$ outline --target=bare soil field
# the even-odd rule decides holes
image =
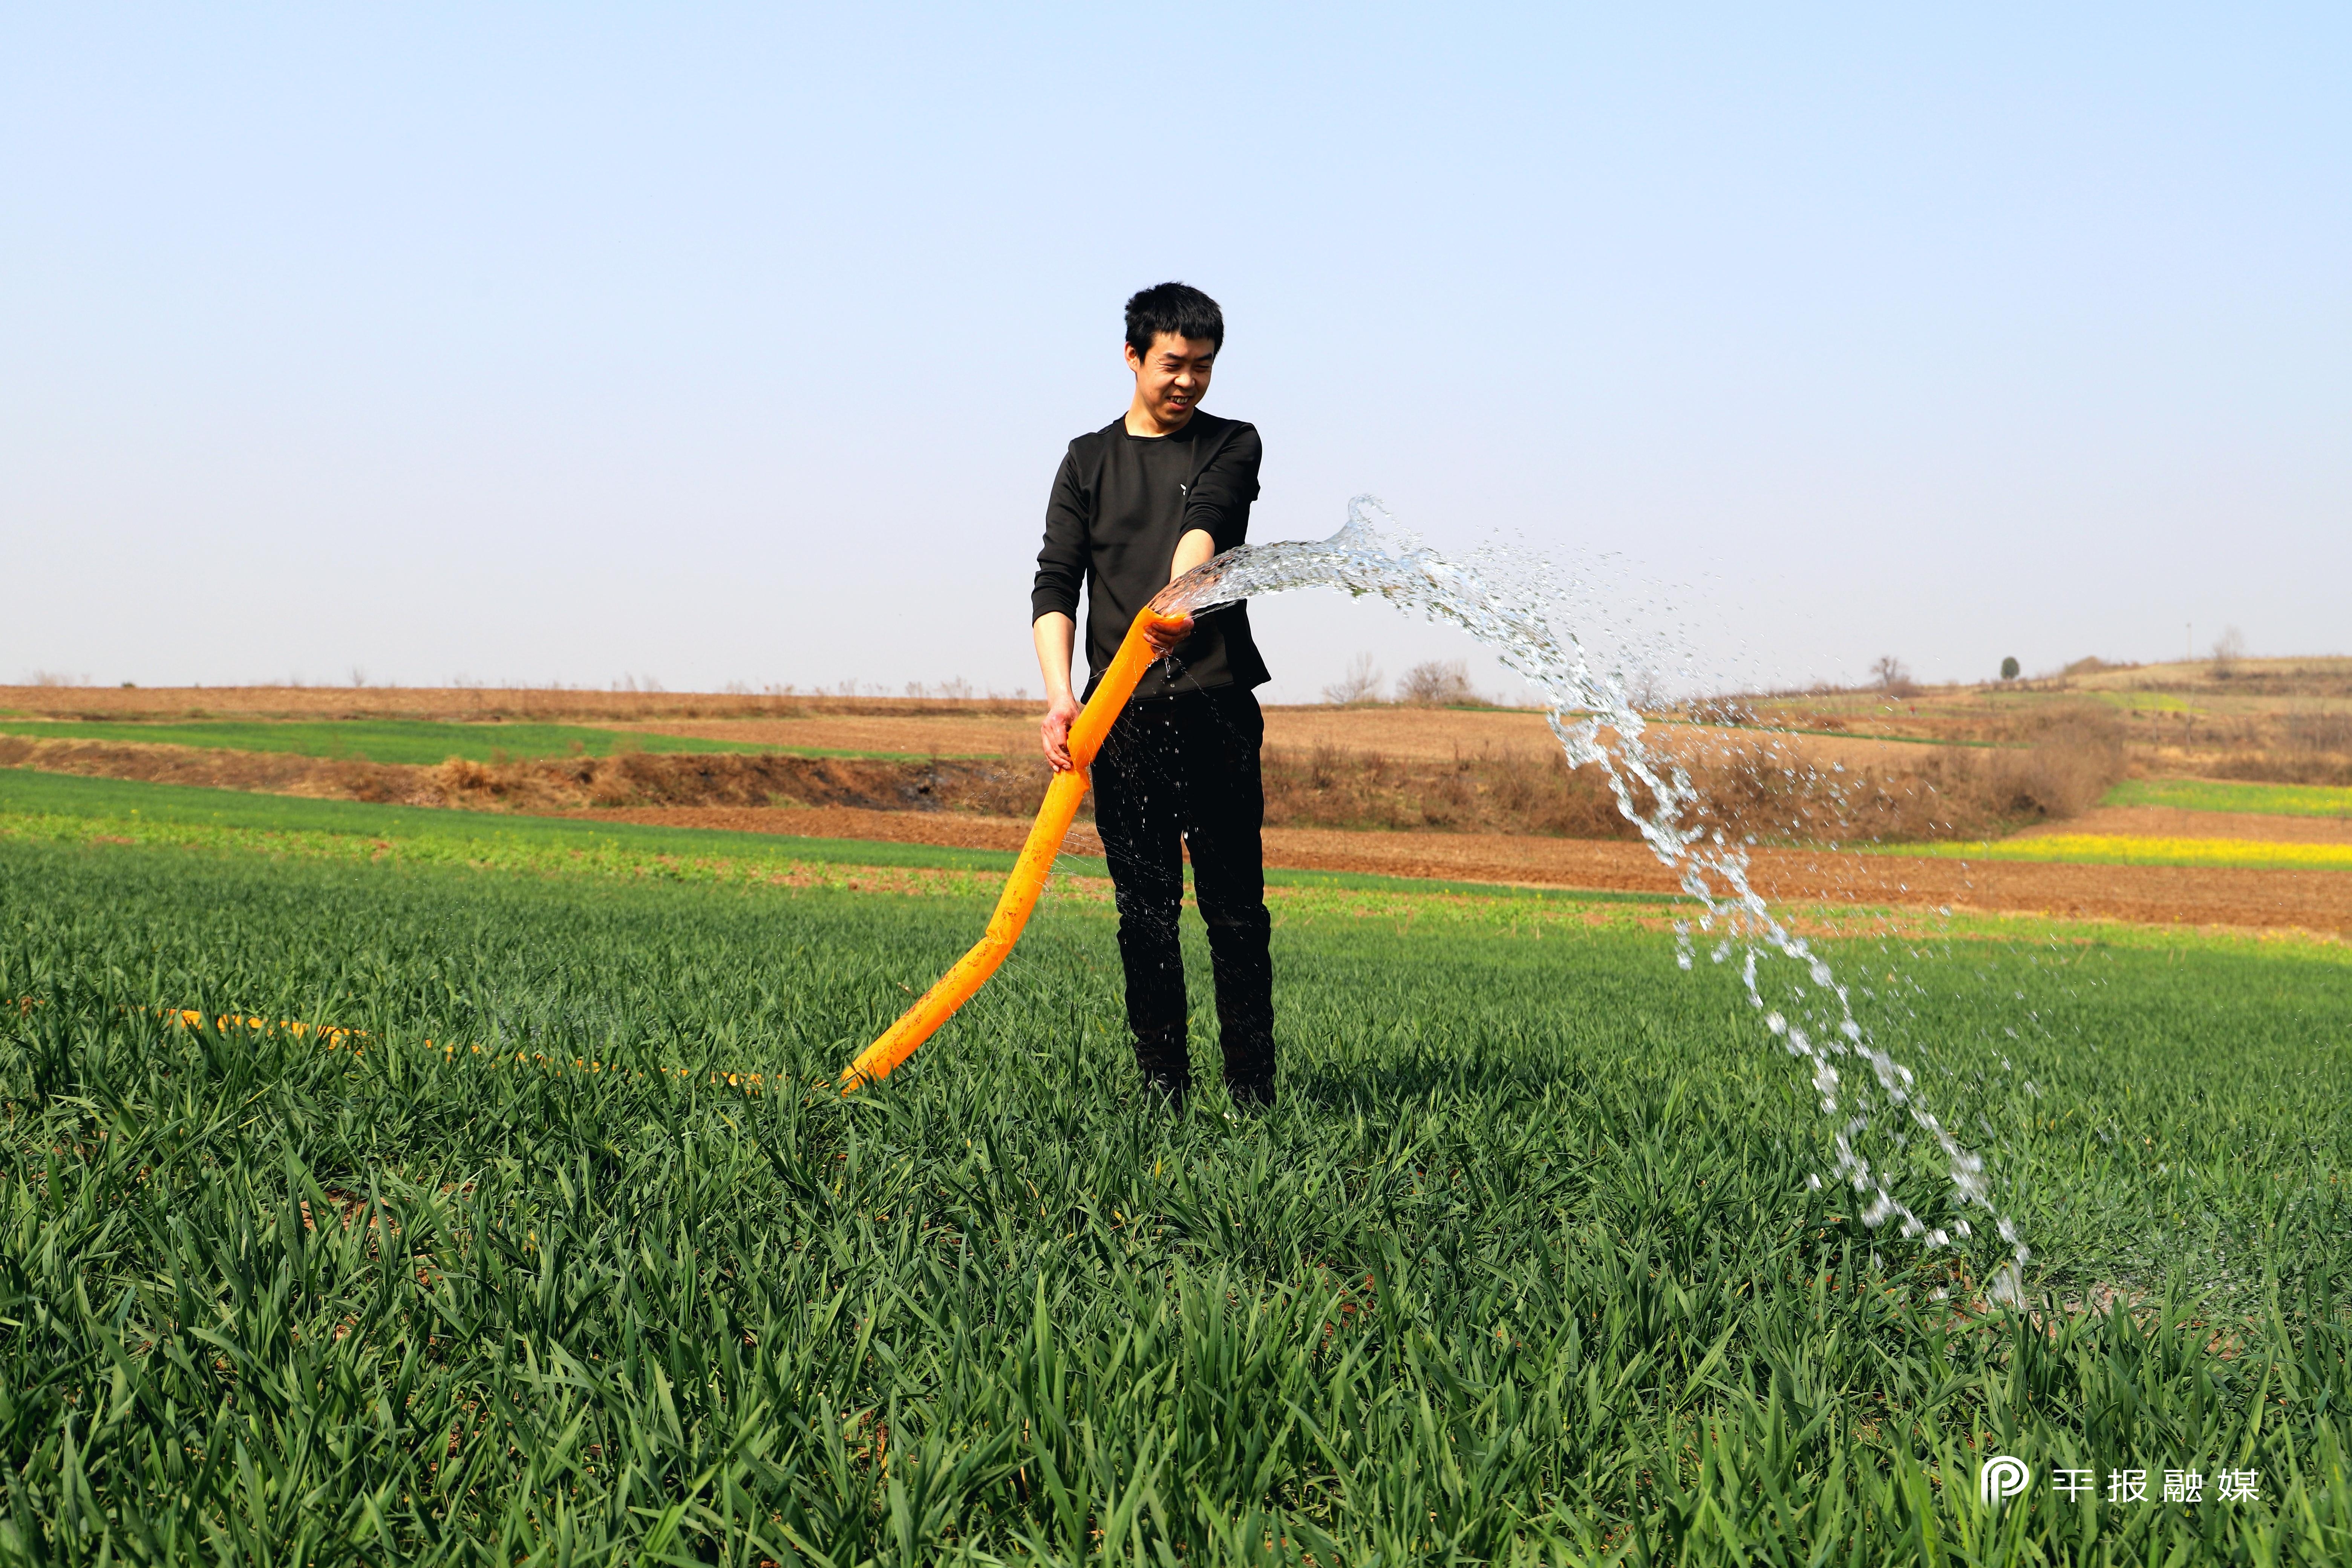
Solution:
[[[852,715],[898,716],[932,714],[1011,718],[1034,714],[1038,704],[1010,700],[898,699],[791,693],[607,691],[559,688],[425,688],[290,686],[186,687],[0,686],[0,712],[35,717],[126,720],[249,719],[422,719],[448,721],[534,721],[593,724],[655,720],[746,719]]]
[[[1036,751],[1036,701],[715,693],[608,692],[557,689],[268,687],[149,688],[0,686],[0,713],[63,720],[158,721],[198,719],[422,719],[454,722],[518,721],[626,724],[646,732],[806,749],[889,752],[940,756],[1029,755]],[[1267,745],[1304,752],[1325,747],[1401,761],[1439,762],[1514,752],[1547,757],[1558,749],[1541,713],[1529,710],[1373,706],[1268,706]],[[1779,742],[1822,763],[1889,763],[1919,752],[1896,726],[1865,726],[1832,715],[1838,728],[1828,735],[1783,735]],[[1653,742],[1668,749],[1703,748],[1753,735],[1753,731],[1670,721],[1652,731]],[[1969,726],[1938,722],[1915,740],[1959,741],[1975,738]]]
[[[1447,762],[1516,754],[1538,759],[1558,753],[1559,745],[1542,714],[1528,710],[1370,707],[1268,707],[1265,710],[1268,747],[1303,754],[1324,749],[1399,762]],[[1039,749],[1034,713],[1008,717],[935,713],[814,715],[781,719],[654,721],[635,726],[646,732],[807,749],[1027,757]],[[1893,765],[1916,757],[1919,742],[1860,736],[1784,734],[1775,740],[1789,754],[1820,765]],[[1657,726],[1647,736],[1652,744],[1677,755],[1754,743],[1758,731],[1675,722]]]
[[[1757,887],[1775,901],[1981,910],[2146,923],[2305,931],[2352,935],[2352,873],[2321,871],[1996,863],[1796,849],[1756,850],[1753,876]],[[1672,895],[1680,890],[1675,878],[1641,845],[1478,834],[1395,834],[1272,827],[1265,832],[1267,864],[1278,868]],[[1021,818],[847,809],[736,809],[567,811],[562,815],[610,821],[1012,850],[1024,843],[1030,825]],[[1089,825],[1079,825],[1065,845],[1069,853],[1099,856],[1101,843]]]

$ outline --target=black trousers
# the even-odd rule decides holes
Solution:
[[[1192,858],[1196,902],[1207,928],[1227,1082],[1254,1099],[1270,1099],[1274,1068],[1272,979],[1261,838],[1265,805],[1259,758],[1264,725],[1258,704],[1247,689],[1229,687],[1131,702],[1108,736],[1092,771],[1097,821],[1114,885],[1129,1015],[1143,1070],[1180,1096],[1188,1068],[1184,1041],[1187,1001],[1178,930],[1186,850]]]

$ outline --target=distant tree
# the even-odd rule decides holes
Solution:
[[[2000,668],[2000,677],[2004,682],[2018,679],[2021,669],[2021,662],[2013,656],[2003,658]]]
[[[1438,706],[1468,702],[1475,700],[1465,661],[1429,661],[1415,666],[1400,679],[1397,689],[1398,700],[1410,704]]]
[[[1909,672],[1904,663],[1894,656],[1881,656],[1870,668],[1870,673],[1881,689],[1890,692],[1907,688],[1910,683]]]
[[[2212,646],[2212,674],[2219,679],[2230,679],[2233,674],[2236,664],[2246,657],[2245,638],[2240,629],[2233,626],[2227,627]]]
[[[1654,671],[1645,665],[1638,665],[1624,676],[1624,700],[1635,711],[1646,713],[1658,711],[1668,705],[1663,684]]]
[[[1370,653],[1360,653],[1350,660],[1339,679],[1325,687],[1322,691],[1326,701],[1337,705],[1342,705],[1378,700],[1383,677]]]

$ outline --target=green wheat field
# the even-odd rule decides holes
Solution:
[[[1223,1114],[1203,951],[1192,952],[1202,1092],[1181,1121],[1147,1107],[1126,1058],[1110,907],[1080,862],[997,979],[899,1074],[844,1101],[833,1075],[979,932],[1002,857],[520,822],[0,773],[0,1562],[36,1563],[2338,1563],[2352,1560],[2352,957],[2343,946],[2054,924],[1899,922],[1821,942],[1874,1027],[1978,1148],[2034,1253],[2025,1311],[1984,1299],[1998,1249],[1927,1251],[1865,1226],[1826,1173],[1834,1131],[1724,965],[1682,972],[1654,903],[1298,878],[1276,889],[1284,1099],[1263,1119]],[[1978,1465],[1997,1453],[2031,1466],[2032,1488],[1999,1510],[1979,1501]],[[1942,1215],[1946,1184],[1916,1147],[1896,1161],[1907,1202]],[[2208,1478],[2199,1502],[2161,1500],[2166,1470]],[[2108,1476],[2136,1470],[2146,1497],[2109,1501]],[[2221,1472],[2253,1472],[2252,1497],[2218,1497]],[[2095,1472],[2078,1499],[2051,1484],[2057,1469]]]

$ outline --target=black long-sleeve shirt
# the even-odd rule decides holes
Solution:
[[[1135,616],[1167,582],[1179,540],[1193,529],[1209,532],[1220,552],[1244,542],[1251,504],[1257,496],[1262,445],[1254,426],[1196,412],[1180,430],[1162,437],[1139,437],[1127,433],[1123,418],[1072,441],[1054,482],[1033,591],[1033,620],[1053,611],[1076,617],[1080,585],[1087,595],[1085,644],[1089,668],[1088,695],[1111,660]],[[1136,689],[1137,699],[1234,685],[1254,689],[1270,679],[1252,638],[1244,605],[1234,605],[1199,618],[1194,633],[1174,649],[1172,679],[1169,660],[1156,661]]]

